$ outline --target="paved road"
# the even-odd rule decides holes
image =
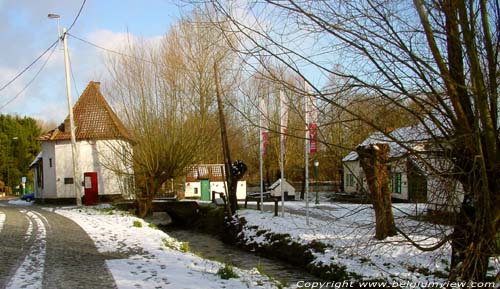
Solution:
[[[0,202],[0,288],[15,289],[21,288],[74,289],[95,289],[117,288],[111,275],[105,263],[105,256],[98,252],[93,242],[85,232],[74,222],[62,216],[34,206],[10,206],[4,202]]]

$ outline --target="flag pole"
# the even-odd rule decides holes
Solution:
[[[285,211],[285,205],[284,203],[285,199],[283,187],[284,171],[284,132],[283,128],[284,122],[283,118],[285,117],[283,111],[284,113],[284,98],[283,91],[281,90],[279,91],[280,101],[280,134],[280,169],[281,173],[280,178],[280,183],[281,205],[281,213],[282,217],[284,217]]]
[[[306,224],[309,225],[309,144],[309,107],[309,92],[307,83],[304,79],[305,101],[305,156],[305,179],[304,177],[305,186],[304,184],[306,203]]]
[[[263,180],[263,165],[264,145],[263,141],[262,116],[263,112],[261,111],[260,110],[259,117],[259,162],[260,182],[260,196],[261,204],[260,208],[262,213],[263,211],[264,204],[263,199],[263,193],[264,189]],[[264,101],[261,98],[260,101]]]

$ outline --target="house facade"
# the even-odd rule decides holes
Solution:
[[[438,153],[441,149],[433,146],[431,142],[427,141],[423,132],[418,126],[397,128],[388,134],[377,132],[371,135],[359,145],[364,146],[371,144],[384,143],[390,146],[388,168],[390,175],[390,188],[393,199],[416,202],[426,202],[429,209],[439,211],[457,211],[463,199],[463,189],[460,183],[449,174],[453,171],[453,165],[449,160]],[[368,192],[368,187],[365,174],[360,164],[357,152],[352,151],[342,159],[344,176],[343,175],[344,191],[350,193]]]
[[[133,142],[129,133],[101,94],[99,82],[90,82],[76,103],[73,109],[76,130],[77,164],[80,182],[77,186],[80,196],[90,193],[89,188],[91,184],[98,198],[102,200],[133,197],[133,168],[130,160],[133,150]],[[73,160],[68,117],[61,125],[40,137],[42,150],[30,166],[34,171],[34,177],[35,199],[49,202],[53,200],[75,199],[75,179],[73,173]]]
[[[221,193],[225,193],[227,190],[227,182],[224,181],[224,174],[225,170],[223,164],[197,164],[199,165],[194,165],[188,168],[186,177],[185,188],[185,197],[188,198],[198,199],[208,201],[212,200],[212,192]],[[237,199],[242,200],[246,199],[246,181],[240,180],[237,184]]]

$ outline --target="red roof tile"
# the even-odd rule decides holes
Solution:
[[[131,135],[106,101],[100,90],[100,82],[91,81],[86,88],[76,103],[73,108],[74,119],[76,128],[76,140],[93,140],[116,139],[132,140]],[[62,124],[57,128],[48,132],[40,137],[39,140],[45,141],[70,140],[70,124],[68,115]]]

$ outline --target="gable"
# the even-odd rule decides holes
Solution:
[[[100,83],[91,81],[82,94],[73,108],[74,119],[76,128],[76,140],[93,140],[120,139],[132,141],[132,137],[118,117],[111,108],[100,91]],[[69,115],[60,126],[38,138],[43,141],[71,140]]]

